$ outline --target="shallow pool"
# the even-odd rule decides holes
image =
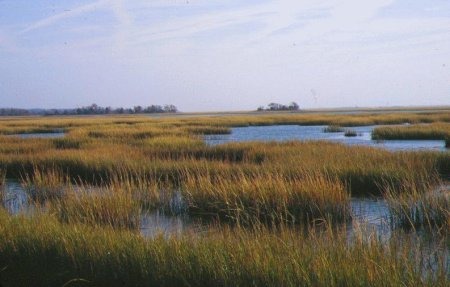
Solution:
[[[350,145],[360,145],[384,148],[392,151],[407,150],[424,150],[445,151],[445,141],[441,140],[389,140],[377,141],[371,139],[371,133],[376,126],[361,126],[344,128],[344,130],[349,129],[357,133],[357,137],[346,137],[343,132],[331,133],[327,133],[322,130],[328,126],[310,126],[288,125],[277,125],[273,126],[260,126],[238,127],[231,129],[231,134],[221,135],[206,135],[204,138],[207,144],[214,145],[232,142],[257,141],[278,141],[301,140],[324,140],[342,143]]]

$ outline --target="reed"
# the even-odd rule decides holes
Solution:
[[[79,224],[62,224],[53,216],[43,215],[30,218],[20,216],[12,217],[0,210],[0,265],[2,269],[0,283],[6,286],[61,286],[69,282],[93,286],[323,286],[448,286],[448,253],[436,251],[444,246],[437,246],[427,252],[427,247],[405,237],[393,235],[387,242],[370,235],[367,240],[358,239],[350,243],[345,233],[328,232],[320,234],[312,232],[307,235],[290,228],[272,230],[262,227],[252,229],[234,228],[221,228],[200,236],[186,234],[180,237],[145,239],[134,233]]]

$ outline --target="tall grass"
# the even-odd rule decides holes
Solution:
[[[250,177],[240,173],[235,176],[216,178],[188,175],[186,182],[182,187],[182,192],[185,198],[190,213],[205,216],[210,216],[233,221],[246,223],[258,221],[271,222],[291,222],[310,223],[317,220],[328,220],[332,222],[342,222],[349,218],[349,195],[340,181],[322,174],[312,174],[304,173],[299,178],[287,179],[280,174],[273,174],[265,176]]]
[[[30,198],[34,201],[39,202],[43,202],[48,200],[52,200],[61,199],[65,194],[67,185],[70,184],[70,179],[65,176],[59,169],[53,168],[45,170],[38,167],[35,165],[31,174],[26,173],[22,178],[22,184],[27,192]]]
[[[422,140],[426,139],[431,140],[443,140],[450,135],[450,123],[431,123],[433,124],[419,125],[398,126],[390,127],[378,127],[373,130],[372,135],[372,139],[379,140]]]
[[[125,190],[116,188],[112,185],[107,188],[102,188],[98,189],[86,187],[72,189],[68,192],[66,197],[58,202],[54,202],[51,208],[51,212],[55,213],[58,219],[62,222],[69,224],[83,223],[93,226],[108,226],[117,229],[125,229],[138,230],[140,226],[140,215],[141,209],[137,201],[135,201],[130,193]]]
[[[448,187],[434,186],[426,184],[419,186],[416,183],[405,181],[402,185],[393,187],[391,186],[386,188],[385,198],[386,197],[394,225],[410,228],[417,228],[438,229],[447,234],[450,229],[450,191]]]
[[[0,207],[2,207],[6,196],[5,184],[6,182],[6,172],[0,169]]]
[[[394,236],[386,242],[369,235],[367,240],[357,240],[350,244],[344,233],[327,232],[320,235],[313,232],[306,235],[293,229],[284,228],[272,230],[262,227],[251,230],[240,228],[214,230],[202,236],[187,235],[169,238],[158,237],[147,240],[133,233],[78,224],[62,224],[52,216],[44,215],[32,218],[20,217],[10,217],[0,210],[0,264],[3,270],[0,274],[0,283],[5,286],[61,286],[70,281],[91,286],[448,286],[448,253],[438,251],[440,247],[427,251],[428,247],[415,243],[407,238]]]

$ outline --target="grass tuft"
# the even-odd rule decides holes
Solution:
[[[419,186],[415,183],[406,180],[401,186],[391,187],[386,188],[385,198],[387,199],[388,204],[392,218],[392,221],[395,226],[399,226],[407,228],[425,228],[430,230],[437,229],[447,234],[450,229],[450,191],[449,187],[425,185]]]
[[[344,128],[340,126],[336,125],[331,125],[329,126],[324,128],[323,131],[323,132],[328,133],[335,133],[344,132]]]
[[[354,137],[358,136],[358,134],[355,130],[347,129],[346,131],[345,129],[344,136],[347,137]]]

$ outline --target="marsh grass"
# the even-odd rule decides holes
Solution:
[[[38,167],[34,166],[31,174],[27,173],[22,177],[22,185],[26,191],[30,199],[35,202],[42,203],[49,200],[56,200],[60,199],[64,197],[66,192],[66,188],[70,183],[70,179],[65,175],[58,168],[53,168],[45,170]]]
[[[0,210],[0,284],[7,286],[61,286],[74,279],[87,280],[91,286],[398,286],[448,286],[448,252],[430,251],[423,246],[396,236],[381,240],[374,233],[350,239],[336,230],[349,220],[349,195],[380,194],[388,185],[394,211],[398,210],[397,222],[411,222],[443,230],[448,226],[448,197],[437,199],[424,190],[436,183],[436,169],[443,177],[450,172],[450,155],[446,153],[420,152],[392,152],[366,147],[351,147],[328,142],[236,143],[208,147],[202,140],[202,134],[223,133],[235,126],[289,124],[350,126],[381,124],[450,122],[449,112],[417,113],[340,115],[294,114],[267,114],[255,116],[168,117],[156,118],[134,116],[0,119],[0,133],[5,134],[28,130],[64,128],[68,133],[64,139],[24,139],[0,136],[0,170],[8,170],[8,177],[20,177],[36,202],[48,202],[47,208],[26,216],[10,216]],[[159,209],[172,212],[174,203],[180,206],[175,212],[187,212],[193,216],[216,219],[220,226],[200,234],[186,234],[146,239],[138,234],[141,211]],[[313,232],[319,222],[330,228],[328,232]],[[306,223],[309,232],[298,232],[298,228],[305,225],[295,223]],[[426,254],[433,254],[434,263],[430,263]],[[424,202],[417,208],[414,202]]]
[[[328,126],[323,129],[323,132],[328,133],[335,133],[344,132],[344,128],[340,126],[336,125],[330,125]]]
[[[52,204],[50,212],[55,213],[58,219],[62,222],[69,224],[74,224],[81,223],[93,226],[107,226],[116,229],[122,229],[139,230],[140,224],[140,218],[141,208],[138,203],[127,190],[121,189],[114,186],[110,186],[105,188],[79,187],[70,189],[67,193],[66,197]]]
[[[186,182],[182,187],[182,193],[186,201],[189,213],[207,217],[214,217],[239,223],[266,222],[272,222],[311,223],[318,220],[334,222],[342,222],[350,219],[349,202],[349,195],[341,182],[336,179],[320,174],[304,174],[301,178],[287,179],[280,174],[276,174],[258,177],[248,177],[243,172],[234,177],[225,178],[197,177],[193,175],[187,176]]]
[[[416,183],[406,180],[401,185],[395,186],[386,186],[385,197],[387,200],[394,226],[399,226],[407,228],[425,228],[430,230],[437,229],[447,234],[450,229],[450,192],[449,188],[442,185],[433,185],[427,184],[417,185]]]
[[[52,140],[52,144],[54,145],[55,149],[80,149],[86,141],[85,141],[81,139],[70,138],[64,137],[66,138],[57,138]]]
[[[89,282],[89,286],[373,286],[448,286],[448,269],[447,252],[426,251],[426,247],[400,236],[394,236],[387,241],[378,240],[376,236],[358,236],[350,245],[345,233],[326,232],[320,234],[311,232],[306,235],[291,228],[268,229],[264,227],[246,228],[223,228],[210,231],[202,236],[186,235],[168,238],[145,239],[132,232],[96,227],[80,224],[61,224],[54,216],[44,215],[31,218],[9,216],[0,210],[0,266],[6,266],[0,276],[0,283],[6,286],[60,286],[76,278]]]
[[[450,123],[437,122],[437,123],[414,125],[398,126],[394,126],[390,127],[388,126],[375,128],[372,133],[372,139],[377,140],[445,140],[450,134]]]
[[[345,129],[344,136],[347,137],[354,137],[358,136],[358,134],[355,130],[347,129],[346,131]]]
[[[112,173],[112,174],[108,181],[109,189],[120,190],[131,196],[132,200],[136,202],[143,210],[150,211],[157,209],[170,213],[171,211],[171,205],[172,201],[175,196],[175,187],[166,180],[154,178],[147,176],[145,172],[136,170],[119,169]]]
[[[6,191],[5,187],[6,179],[6,172],[0,169],[0,207],[3,206],[4,201],[6,197]]]

